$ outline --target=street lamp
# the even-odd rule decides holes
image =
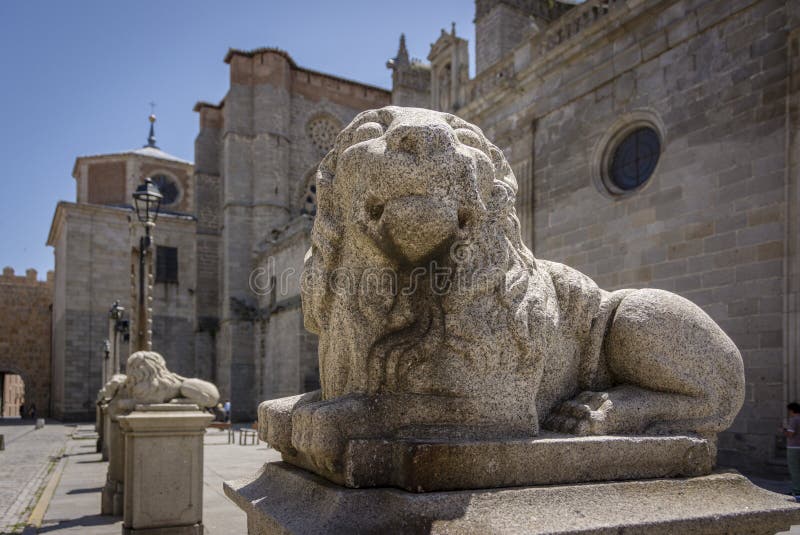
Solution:
[[[102,350],[104,354],[102,365],[102,369],[103,385],[107,382],[109,366],[109,361],[111,350],[111,344],[109,339],[105,339],[102,345]]]
[[[146,178],[143,184],[139,185],[133,194],[136,212],[138,219],[145,227],[145,235],[140,238],[139,257],[139,292],[138,329],[136,350],[152,350],[152,335],[149,302],[147,294],[149,286],[146,282],[146,256],[150,253],[152,241],[151,236],[151,230],[155,225],[161,202],[163,197],[158,188],[150,178]]]
[[[114,374],[120,373],[120,341],[121,335],[124,335],[127,328],[127,321],[123,319],[124,317],[125,308],[119,304],[119,300],[115,300],[109,311],[109,339],[111,343],[110,351],[111,355],[107,371],[107,375],[104,375],[104,383],[108,381]]]
[[[137,216],[140,222],[144,224],[146,229],[154,226],[158,215],[161,201],[163,197],[159,190],[158,186],[154,184],[150,178],[146,178],[144,182],[138,186],[136,190],[133,194]]]

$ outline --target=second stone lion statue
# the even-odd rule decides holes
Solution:
[[[542,429],[577,435],[634,434],[690,434],[710,439],[731,424],[744,399],[743,363],[737,347],[702,309],[674,294],[656,289],[604,291],[583,274],[564,265],[535,258],[522,241],[515,209],[517,182],[502,152],[488,141],[480,129],[452,115],[422,109],[389,107],[360,113],[339,135],[334,148],[320,164],[317,176],[318,209],[305,266],[302,294],[306,328],[319,335],[320,392],[265,402],[259,408],[262,436],[289,459],[328,475],[342,470],[340,460],[350,440],[403,438],[447,440],[503,439],[537,436]]]
[[[152,404],[184,401],[198,405],[201,409],[215,406],[219,398],[218,388],[213,384],[197,378],[185,378],[167,369],[165,359],[158,353],[151,351],[137,351],[128,358],[126,366],[127,375],[116,375],[107,383],[102,391],[105,399],[109,400],[109,408],[113,417],[131,411],[138,404]]]

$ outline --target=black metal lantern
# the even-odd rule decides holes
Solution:
[[[109,312],[109,317],[116,321],[121,320],[124,314],[125,308],[120,305],[117,299],[113,304]]]
[[[163,197],[158,188],[150,178],[146,178],[143,184],[140,185],[133,194],[137,216],[140,222],[146,225],[154,225],[158,215],[161,202]]]

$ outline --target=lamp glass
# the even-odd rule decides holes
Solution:
[[[154,224],[158,215],[161,201],[163,197],[158,188],[150,178],[146,178],[143,184],[141,184],[133,194],[137,216],[140,222],[147,224]]]

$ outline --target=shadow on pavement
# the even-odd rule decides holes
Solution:
[[[74,490],[67,491],[66,494],[71,495],[75,494],[94,493],[102,491],[103,487],[91,487],[93,488],[72,489]]]
[[[87,515],[73,519],[60,521],[56,524],[39,527],[37,533],[45,533],[70,528],[83,526],[87,527],[92,526],[99,526],[113,524],[117,523],[121,521],[121,517],[120,517],[98,515]]]

